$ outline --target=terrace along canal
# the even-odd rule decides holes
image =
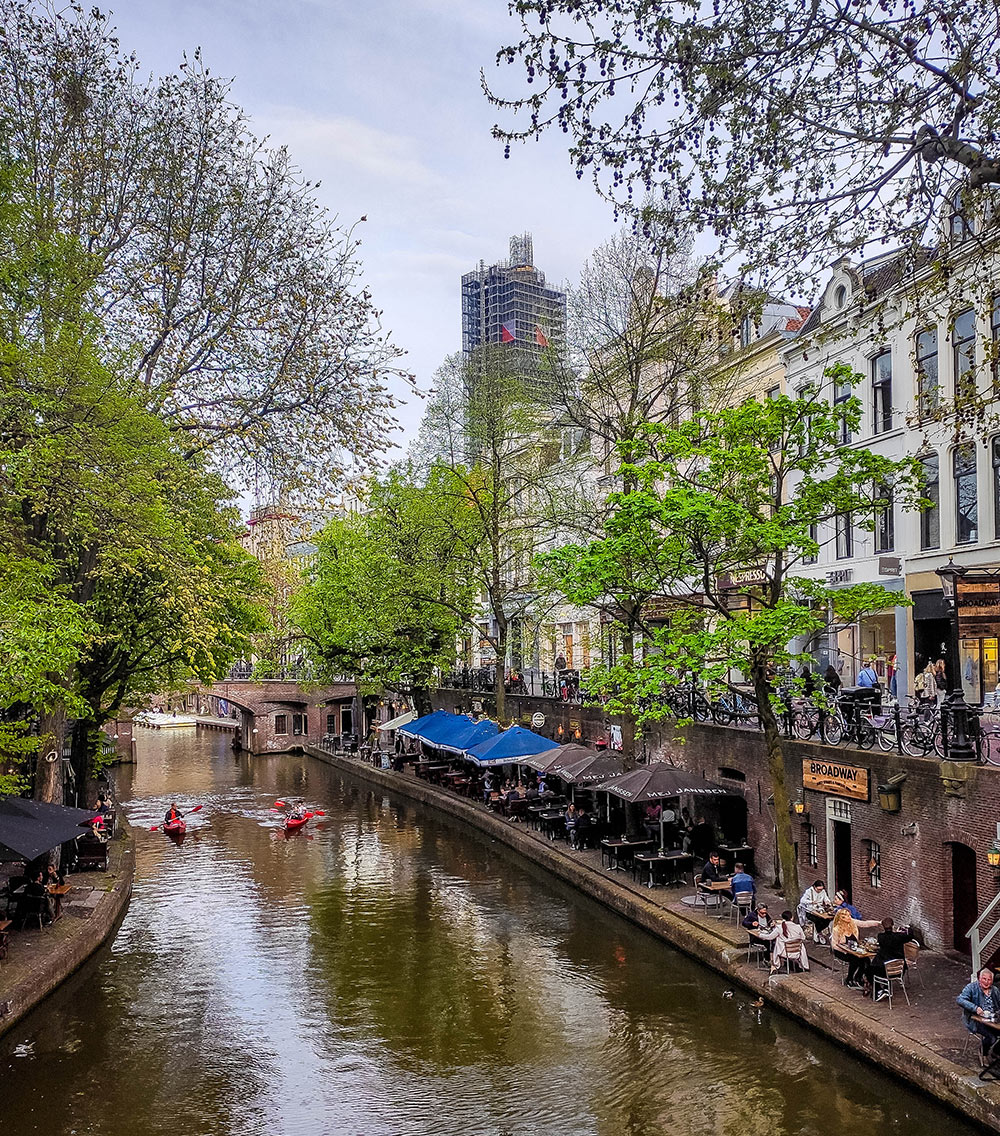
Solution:
[[[757,1011],[739,989],[727,998],[725,982],[480,836],[413,807],[341,780],[335,771],[308,757],[234,758],[227,733],[142,732],[138,767],[117,770],[117,790],[135,827],[137,874],[130,910],[113,944],[0,1042],[0,1108],[5,1136],[143,1136],[147,1134],[379,1136],[586,1136],[800,1136],[842,1133],[964,1136],[977,1130],[768,1009]],[[287,839],[269,805],[300,795],[328,814]],[[203,803],[181,845],[150,829],[174,798],[184,808]]]

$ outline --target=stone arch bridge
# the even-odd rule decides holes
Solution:
[[[318,743],[325,735],[356,735],[365,729],[355,683],[346,681],[327,686],[320,686],[280,680],[256,681],[227,680],[195,687],[187,702],[194,711],[222,718],[235,717],[234,710],[239,712],[236,736],[243,748],[251,753],[285,752]]]

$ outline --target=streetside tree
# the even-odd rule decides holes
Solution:
[[[467,360],[452,355],[437,374],[438,395],[428,406],[421,432],[426,454],[432,454],[443,523],[450,527],[461,578],[473,583],[483,602],[472,618],[470,630],[489,645],[496,659],[495,698],[498,721],[505,718],[505,669],[513,628],[521,636],[536,624],[547,598],[540,594],[533,566],[534,554],[557,539],[561,519],[575,512],[574,500],[579,492],[573,462],[564,463],[561,433],[554,424],[552,408],[543,401],[544,383],[534,388],[535,377],[518,373],[504,344],[481,347]],[[455,511],[462,504],[471,516]]]
[[[652,191],[675,203],[670,215],[717,235],[723,247],[759,272],[762,284],[782,273],[800,280],[837,256],[883,245],[917,249],[943,211],[981,220],[992,212],[1000,177],[1000,76],[996,64],[1000,32],[1000,11],[992,0],[899,0],[851,4],[838,0],[719,0],[708,6],[688,0],[514,0],[509,8],[520,24],[520,38],[499,49],[496,62],[523,67],[529,93],[507,95],[483,77],[487,96],[506,115],[493,134],[508,147],[554,128],[568,134],[573,167],[616,203],[630,209]]]
[[[411,468],[401,467],[367,486],[361,511],[330,520],[316,540],[317,552],[304,583],[291,598],[291,622],[303,637],[317,678],[328,681],[341,674],[356,674],[362,696],[412,688],[416,707],[422,714],[430,709],[429,685],[436,668],[449,668],[455,661],[459,632],[470,623],[476,607],[473,584],[460,572],[464,566],[456,553],[455,535],[474,521],[466,504],[440,488],[444,473],[436,469],[418,483]]]
[[[128,363],[149,407],[168,421],[188,455],[202,454],[235,485],[257,489],[267,499],[309,489],[313,499],[331,491],[357,464],[377,459],[388,443],[385,430],[372,425],[388,420],[399,353],[379,327],[379,315],[361,278],[355,225],[341,226],[317,204],[314,187],[294,168],[287,152],[254,137],[244,112],[230,101],[228,83],[210,74],[197,53],[169,76],[143,78],[136,58],[120,47],[107,17],[96,9],[18,2],[6,5],[0,19],[0,162],[24,174],[35,240],[45,244],[57,235],[75,240],[85,254],[87,308],[100,317],[105,346]]]
[[[772,674],[795,658],[790,644],[825,627],[829,608],[840,621],[899,604],[900,596],[870,584],[839,588],[797,573],[818,550],[818,539],[843,515],[870,529],[876,509],[919,505],[919,475],[912,458],[894,462],[861,448],[841,447],[843,425],[856,429],[862,408],[856,398],[835,406],[813,391],[805,397],[749,400],[738,406],[697,414],[681,425],[650,424],[627,473],[635,488],[613,495],[604,538],[578,550],[578,564],[571,548],[551,567],[564,570],[567,591],[586,587],[585,573],[592,570],[594,590],[618,587],[630,586],[638,569],[645,587],[669,601],[669,623],[646,624],[649,651],[636,667],[611,666],[603,675],[611,709],[630,712],[640,724],[666,716],[663,691],[691,677],[710,686],[722,683],[734,667],[751,681],[763,730],[772,789],[782,877],[786,895],[799,894],[783,753]],[[861,380],[838,363],[826,372],[833,384]]]

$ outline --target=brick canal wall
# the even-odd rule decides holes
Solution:
[[[16,931],[11,936],[8,958],[0,963],[0,1035],[11,1029],[113,937],[126,911],[131,893],[135,866],[134,843],[131,830],[123,815],[119,814],[117,836],[109,843],[108,872],[74,874],[66,878],[73,885],[92,885],[98,901],[81,909],[90,913],[83,918],[64,905],[62,918],[42,930]]]
[[[843,887],[866,917],[892,916],[898,923],[910,925],[916,938],[933,949],[968,951],[967,930],[998,893],[998,878],[985,857],[1000,823],[1000,768],[942,762],[935,756],[922,758],[784,739],[787,788],[793,799],[801,795],[806,811],[792,819],[802,886],[823,877],[830,892]],[[681,728],[667,722],[651,730],[646,740],[647,755],[676,763],[728,788],[746,801],[747,842],[755,849],[757,876],[771,883],[778,875],[771,784],[762,734],[754,730],[700,723]],[[546,716],[539,732],[558,741],[573,740],[578,729],[585,745],[608,732],[601,710],[511,695],[510,714],[525,725],[536,711]],[[803,787],[804,763],[840,766],[863,772],[867,784],[859,799]],[[453,710],[469,710],[473,696],[469,691],[436,690],[433,705]],[[879,804],[878,787],[901,775],[899,812],[884,812]],[[711,820],[714,805],[705,806]]]
[[[813,1028],[843,1048],[878,1065],[995,1132],[1000,1133],[1000,1115],[997,1098],[990,1085],[975,1079],[966,1069],[896,1032],[890,1021],[876,1023],[794,977],[770,984],[766,974],[745,965],[746,951],[725,942],[695,914],[691,919],[662,907],[620,884],[557,844],[537,839],[522,826],[512,824],[452,793],[408,775],[382,771],[360,761],[309,747],[309,753],[349,776],[377,788],[418,802],[466,823],[507,846],[611,910]]]

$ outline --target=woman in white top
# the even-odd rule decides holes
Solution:
[[[823,880],[816,880],[813,885],[807,888],[800,898],[797,908],[797,916],[800,926],[805,927],[807,922],[807,912],[810,907],[824,907],[830,905],[830,899],[825,889]]]
[[[771,962],[771,973],[778,971],[786,958],[791,958],[805,971],[809,971],[809,962],[807,954],[803,929],[793,920],[791,911],[787,910],[782,912],[781,918],[770,932],[757,932],[760,938],[772,939],[773,943]]]

